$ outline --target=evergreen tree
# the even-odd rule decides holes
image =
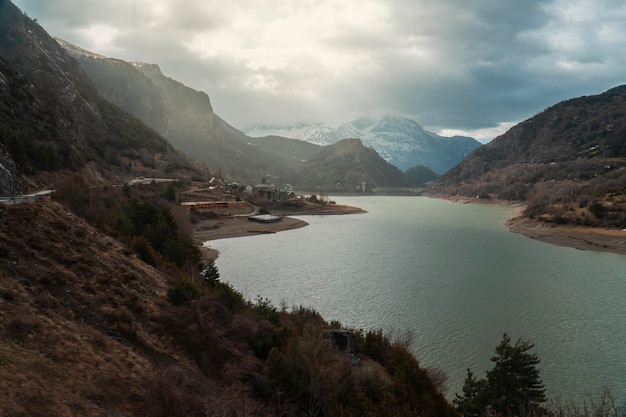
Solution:
[[[202,271],[202,275],[207,282],[211,287],[215,287],[219,281],[220,275],[217,267],[214,262],[215,261],[210,261],[207,267]]]
[[[535,353],[528,353],[535,345],[520,338],[513,346],[510,337],[505,333],[502,340],[496,349],[496,355],[491,358],[495,368],[487,372],[487,394],[491,401],[491,405],[495,410],[504,415],[517,415],[537,409],[541,403],[545,401],[545,389],[536,366],[541,362]]]
[[[470,369],[468,369],[466,378],[462,390],[462,395],[456,394],[456,395],[453,401],[459,412],[466,417],[476,417],[481,416],[485,408],[484,403],[484,397],[486,385],[486,380],[483,379],[479,380],[474,376]]]
[[[509,336],[505,333],[501,342],[496,348],[496,354],[490,359],[494,364],[493,369],[487,371],[485,379],[477,379],[469,369],[465,380],[461,395],[457,394],[453,401],[459,411],[466,417],[473,417],[486,415],[511,416],[533,415],[545,400],[545,389],[539,374],[538,365],[540,361],[536,354],[529,352],[535,345],[520,338],[513,346]]]

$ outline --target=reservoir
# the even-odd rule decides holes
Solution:
[[[505,332],[514,340],[520,337],[532,342],[541,362],[539,366],[549,397],[579,401],[599,394],[604,387],[610,388],[620,404],[626,399],[626,256],[579,250],[542,243],[508,231],[505,225],[512,209],[504,206],[461,204],[422,197],[334,197],[337,203],[361,207],[369,213],[352,215],[300,216],[311,225],[300,229],[275,234],[211,241],[207,245],[221,252],[217,262],[222,281],[229,282],[247,298],[267,297],[277,306],[305,305],[319,311],[327,321],[338,320],[346,327],[365,330],[382,328],[386,333],[413,334],[412,349],[424,367],[444,370],[448,376],[448,398],[460,391],[468,368],[481,378],[492,365],[489,359]]]

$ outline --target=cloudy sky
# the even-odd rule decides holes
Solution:
[[[564,99],[599,93],[626,82],[626,2],[618,0],[220,0],[12,0],[31,17],[36,19],[49,33],[97,53],[130,61],[141,61],[159,64],[164,74],[210,96],[216,113],[240,130],[255,124],[283,125],[299,122],[320,122],[332,126],[364,116],[377,117],[391,113],[411,117],[430,130],[446,134],[467,133],[485,142],[513,125]]]

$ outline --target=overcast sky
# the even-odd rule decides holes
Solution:
[[[256,124],[280,125],[301,122],[320,122],[332,126],[364,116],[377,117],[388,114],[406,115],[428,129],[444,134],[467,133],[485,142],[513,125],[564,99],[599,93],[626,82],[626,2],[618,0],[185,0],[12,0],[31,17],[36,19],[49,33],[97,53],[129,61],[140,61],[159,64],[164,74],[210,96],[215,112],[229,123],[240,129]]]

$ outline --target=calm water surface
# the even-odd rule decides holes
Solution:
[[[328,320],[338,320],[345,326],[364,329],[381,328],[388,332],[414,332],[413,350],[424,366],[441,368],[449,374],[448,396],[459,391],[468,368],[481,377],[491,366],[490,358],[505,331],[514,339],[522,337],[535,343],[535,351],[542,360],[540,367],[549,396],[575,400],[598,394],[604,385],[610,387],[620,400],[626,399],[626,256],[577,250],[549,245],[508,232],[504,224],[511,213],[508,207],[457,204],[423,197],[338,197],[336,202],[363,207],[368,214],[333,216],[300,216],[311,224],[304,228],[276,234],[212,241],[208,245],[220,251],[217,263],[223,281],[228,281],[248,298],[268,297],[276,304],[312,306]]]

